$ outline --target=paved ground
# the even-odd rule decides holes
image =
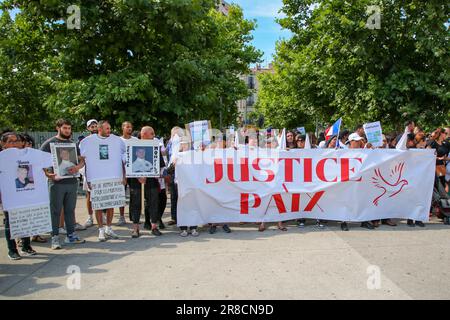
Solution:
[[[8,259],[4,238],[0,241],[0,299],[92,299],[96,298],[127,299],[450,299],[450,228],[434,220],[424,228],[410,228],[403,222],[396,228],[383,226],[374,231],[365,230],[354,224],[349,232],[342,232],[336,223],[329,223],[323,231],[311,225],[301,230],[292,224],[287,232],[278,231],[273,225],[263,233],[258,232],[255,224],[235,225],[231,234],[226,234],[220,229],[212,236],[202,227],[200,237],[181,238],[175,228],[167,227],[163,236],[156,238],[146,231],[140,239],[130,239],[130,225],[114,228],[122,238],[104,243],[97,242],[97,232],[95,226],[78,234],[88,239],[85,245],[66,247],[59,251],[51,251],[48,244],[34,244],[39,255],[13,262]],[[78,220],[83,223],[87,217],[84,202],[80,198],[77,213]],[[80,270],[79,290],[77,288],[77,274],[71,275],[67,273],[71,265]],[[165,222],[170,218],[166,209]],[[3,226],[0,233],[4,237]]]

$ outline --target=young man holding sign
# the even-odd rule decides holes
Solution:
[[[125,144],[119,137],[111,133],[111,127],[108,121],[100,121],[98,124],[98,134],[91,135],[81,141],[80,146],[80,150],[81,156],[85,158],[86,166],[86,176],[88,185],[91,192],[91,200],[98,224],[99,230],[99,241],[104,241],[108,238],[118,239],[118,235],[113,231],[111,226],[114,213],[114,208],[125,206],[125,192],[124,187],[126,183],[124,164]],[[106,228],[103,224],[103,209],[106,209],[107,215]]]
[[[64,211],[64,217],[67,234],[65,241],[66,244],[78,244],[86,242],[75,234],[75,211],[77,198],[78,182],[78,178],[74,176],[77,175],[80,169],[84,167],[84,160],[78,156],[78,165],[73,164],[69,167],[64,167],[65,172],[73,177],[63,178],[61,170],[58,171],[55,163],[53,169],[46,169],[46,174],[49,179],[50,201],[52,224],[52,241],[51,248],[55,250],[61,248],[59,237],[59,229],[61,212]],[[59,119],[56,124],[57,135],[44,142],[41,147],[41,151],[51,153],[53,148],[53,153],[61,152],[61,159],[67,163],[69,158],[68,154],[66,159],[62,154],[67,153],[66,149],[58,150],[55,146],[61,146],[72,145],[75,143],[71,140],[72,132],[72,127],[70,121],[63,119]],[[53,154],[54,159],[58,158],[58,154]]]

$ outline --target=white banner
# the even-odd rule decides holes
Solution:
[[[282,151],[270,149],[250,149],[237,150],[229,149],[218,149],[180,153],[176,168],[176,178],[178,182],[178,194],[177,221],[180,226],[198,225],[207,223],[281,221],[308,218],[342,221],[365,221],[388,218],[398,218],[428,221],[435,171],[435,156],[433,150],[359,149],[319,149]]]
[[[91,201],[93,210],[99,210],[113,208],[124,207],[126,203],[125,194],[125,188],[123,184],[123,180],[119,179],[109,180],[97,181],[91,182]]]
[[[35,235],[44,234],[52,231],[50,204],[45,205],[37,206],[27,208],[15,209],[8,212],[9,216],[9,220],[11,235],[11,239],[30,237]]]

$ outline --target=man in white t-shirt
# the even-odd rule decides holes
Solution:
[[[133,126],[131,122],[130,121],[127,121],[123,122],[121,127],[122,129],[122,134],[121,139],[126,143],[129,141],[138,141],[139,139],[133,136],[132,137],[133,130]],[[119,208],[120,212],[120,216],[117,225],[120,226],[126,224],[126,221],[124,216],[125,212],[125,207],[121,207]],[[132,219],[131,214],[129,214],[129,220],[131,221]],[[127,188],[128,184],[129,183],[124,187]]]
[[[98,134],[89,136],[80,142],[80,155],[85,158],[86,166],[86,176],[89,189],[91,189],[90,183],[94,181],[113,179],[123,179],[124,186],[126,183],[124,163],[125,143],[118,136],[111,134],[111,127],[108,121],[100,121],[98,124]],[[106,227],[104,227],[103,214],[103,210],[95,210],[95,213],[99,228],[99,241],[104,241],[108,238],[118,239],[118,235],[111,228],[114,212],[114,208],[109,208],[105,210],[107,215]],[[108,159],[101,155],[99,151],[102,146],[108,146]]]
[[[93,212],[90,199],[90,189],[88,188],[86,176],[86,171],[84,166],[80,172],[82,174],[83,178],[83,189],[86,193],[86,204],[89,216],[84,225],[87,228],[93,226],[94,221],[93,220]],[[90,135],[97,134],[98,132],[97,125],[98,127],[98,121],[95,119],[91,119],[86,122],[87,129],[90,133]],[[79,148],[79,144],[78,142],[78,146]]]

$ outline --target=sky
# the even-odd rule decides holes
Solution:
[[[276,41],[285,38],[289,38],[291,34],[289,30],[282,29],[280,25],[274,20],[283,16],[282,14],[278,12],[282,6],[282,0],[225,0],[229,3],[233,3],[239,5],[243,10],[245,19],[257,20],[256,29],[252,32],[254,39],[252,43],[257,49],[261,50],[264,54],[262,58],[262,65],[266,66],[273,61],[273,56],[275,53]],[[12,11],[12,15],[14,16],[16,12]],[[0,0],[1,3],[4,0]]]
[[[227,2],[237,4],[242,8],[246,19],[255,19],[257,22],[257,26],[253,33],[254,39],[252,43],[256,48],[264,52],[262,65],[266,66],[273,61],[273,56],[275,53],[275,49],[277,40],[289,38],[291,34],[290,31],[281,28],[281,26],[274,20],[284,16],[278,12],[282,7],[282,0],[226,0]]]

